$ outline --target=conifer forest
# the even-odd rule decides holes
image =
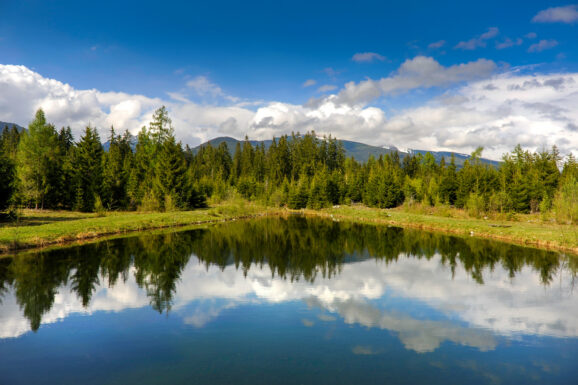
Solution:
[[[262,142],[254,147],[247,139],[231,150],[224,142],[215,147],[205,144],[195,149],[183,145],[175,139],[171,120],[165,107],[155,110],[152,121],[135,136],[128,132],[118,133],[111,127],[105,150],[96,128],[87,125],[80,138],[74,138],[69,127],[58,129],[48,122],[43,111],[39,109],[26,130],[20,131],[15,127],[4,126],[0,138],[0,208],[9,214],[19,208],[58,209],[88,212],[103,210],[132,210],[155,211],[187,210],[206,206],[208,201],[219,202],[236,196],[277,207],[321,209],[328,206],[360,203],[370,207],[391,208],[403,205],[447,206],[465,209],[470,215],[478,217],[491,213],[548,213],[558,223],[578,223],[578,164],[572,153],[562,158],[556,147],[533,153],[518,146],[503,156],[498,168],[481,161],[483,148],[477,148],[459,169],[452,156],[437,162],[430,153],[402,156],[396,152],[361,162],[346,157],[344,148],[339,140],[330,136],[321,138],[314,133],[285,135],[274,139],[267,148]]]

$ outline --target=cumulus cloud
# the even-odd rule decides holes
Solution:
[[[369,79],[358,83],[352,82],[346,83],[344,88],[337,96],[336,102],[351,105],[364,104],[384,95],[388,95],[405,92],[419,88],[429,88],[439,86],[446,86],[456,83],[488,77],[496,68],[495,63],[490,60],[482,59],[472,62],[445,67],[430,57],[419,56],[406,60],[395,73],[388,77],[377,80]]]
[[[46,78],[22,66],[0,65],[0,120],[26,125],[39,107],[45,108],[48,120],[58,127],[70,125],[77,139],[84,126],[90,123],[99,129],[101,138],[105,138],[111,125],[122,131],[127,129],[134,133],[149,122],[155,109],[162,105],[167,106],[178,139],[192,146],[218,136],[231,136],[240,139],[247,135],[251,138],[265,139],[295,132],[315,131],[320,134],[331,134],[335,137],[378,145],[389,144],[407,148],[454,151],[468,153],[480,145],[485,146],[484,155],[496,159],[519,144],[533,151],[556,144],[562,153],[578,153],[578,113],[574,106],[578,104],[578,74],[523,75],[517,70],[495,75],[496,63],[484,59],[446,67],[429,57],[419,56],[405,62],[392,75],[379,79],[348,83],[334,94],[314,99],[303,105],[275,101],[265,102],[244,101],[236,103],[224,100],[221,105],[191,102],[187,93],[192,87],[168,94],[167,100],[119,92],[103,92],[96,90],[79,90],[56,80]],[[445,94],[415,107],[388,112],[368,104],[376,99],[431,87],[451,87]],[[198,79],[192,85],[207,92],[211,99],[212,82]]]
[[[518,76],[514,73],[508,73],[489,79],[472,82],[423,106],[402,111],[388,120],[384,127],[382,140],[396,138],[395,143],[403,143],[413,148],[460,149],[467,153],[481,145],[485,147],[484,155],[498,160],[504,152],[511,151],[517,143],[531,150],[539,150],[556,144],[563,153],[578,152],[578,135],[567,128],[568,123],[578,123],[578,113],[573,106],[578,102],[578,74],[563,74]]]
[[[468,50],[474,50],[481,47],[486,47],[486,42],[491,39],[495,37],[499,34],[499,29],[495,27],[491,27],[484,33],[478,36],[467,41],[461,41],[453,48],[457,49]]]
[[[533,22],[546,23],[573,23],[578,21],[578,5],[569,5],[567,6],[557,7],[553,7],[543,10],[536,14],[532,20]]]
[[[539,52],[556,47],[559,43],[555,40],[551,39],[549,40],[541,40],[537,43],[532,45],[528,48],[528,52],[532,53]]]
[[[148,124],[155,109],[165,104],[170,111],[178,138],[189,144],[198,144],[221,133],[229,133],[243,136],[247,130],[255,112],[235,105],[225,107],[210,105],[201,105],[190,102],[183,93],[170,93],[171,100],[117,92],[102,92],[95,89],[87,90],[78,90],[69,85],[54,79],[46,78],[24,66],[0,65],[0,116],[3,121],[14,122],[25,126],[33,117],[36,109],[43,108],[49,121],[58,127],[71,126],[77,139],[84,126],[91,124],[97,127],[102,139],[106,136],[111,125],[118,130],[129,130],[134,134],[143,126]],[[188,82],[188,87],[198,93],[212,97],[225,95],[220,88],[203,77],[198,77]]]
[[[110,125],[121,131],[127,129],[134,134],[143,126],[148,124],[155,109],[163,105],[168,107],[177,138],[187,144],[194,145],[215,137],[225,135],[241,138],[246,135],[258,139],[267,139],[295,131],[303,132],[311,130],[342,136],[355,126],[357,132],[352,136],[360,140],[381,126],[385,120],[385,115],[381,109],[339,106],[332,101],[325,102],[315,108],[279,102],[257,102],[257,111],[247,108],[245,102],[233,103],[229,101],[228,105],[200,104],[189,101],[185,91],[169,93],[169,100],[117,92],[101,92],[97,90],[78,90],[57,80],[45,78],[23,66],[0,65],[0,119],[25,125],[33,118],[36,109],[43,108],[49,121],[58,127],[70,125],[77,139],[84,126],[90,123],[98,128],[102,139],[107,136]],[[198,93],[208,95],[210,99],[215,95],[223,95],[222,89],[205,78],[197,77],[189,82],[188,88]]]
[[[382,129],[386,119],[385,114],[381,109],[370,107],[352,106],[335,103],[336,96],[332,95],[315,106],[303,106],[277,102],[271,103],[257,110],[251,124],[251,131],[254,137],[263,138],[270,138],[274,136],[279,136],[292,131],[299,132],[315,131],[320,134],[331,134],[335,137],[362,140],[372,137]]]
[[[361,53],[357,53],[353,55],[352,60],[359,63],[363,62],[382,61],[386,60],[387,59],[383,56],[377,53],[371,52],[365,52]]]

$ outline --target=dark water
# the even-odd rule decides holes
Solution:
[[[0,261],[0,384],[147,384],[151,383],[256,384],[371,384],[578,384],[578,301],[574,287],[578,265],[577,259],[554,253],[471,239],[461,239],[413,231],[293,217],[238,222],[201,230],[127,238]]]

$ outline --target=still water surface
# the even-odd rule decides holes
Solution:
[[[479,240],[456,238],[415,231],[291,217],[236,222],[199,230],[125,238],[78,247],[0,260],[0,384],[147,384],[151,383],[258,384],[384,384],[578,384],[578,300],[575,287],[578,259],[554,253]]]

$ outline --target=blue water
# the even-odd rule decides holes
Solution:
[[[423,233],[296,218],[240,222],[197,231],[128,238],[39,254],[20,255],[0,263],[0,384],[273,384],[318,384],[387,383],[396,384],[575,384],[578,372],[578,302],[573,289],[576,273],[574,257],[490,242],[458,239]]]

